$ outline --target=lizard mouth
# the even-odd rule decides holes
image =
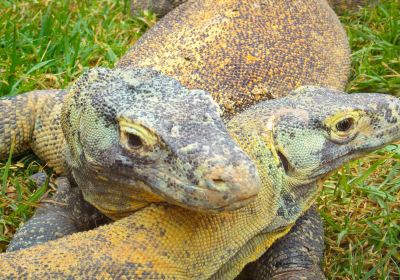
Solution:
[[[255,200],[256,199],[258,192],[251,191],[255,188],[249,188],[221,180],[216,180],[202,179],[196,184],[191,184],[169,175],[168,182],[165,182],[160,185],[160,189],[158,188],[151,187],[152,190],[168,202],[175,205],[192,210],[203,212],[212,212],[231,211],[239,209]]]
[[[385,146],[389,144],[382,144],[380,145],[375,145],[377,146],[363,148],[358,151],[350,151],[336,158],[324,162],[323,166],[316,169],[312,172],[313,175],[309,177],[314,181],[324,177],[337,169],[345,163],[350,161],[361,157],[366,155]]]
[[[258,179],[250,180],[246,180],[243,186],[239,181],[231,182],[223,180],[204,178],[195,183],[188,180],[183,180],[172,174],[158,170],[146,170],[146,176],[141,178],[138,176],[128,176],[127,173],[118,173],[120,176],[106,176],[108,179],[105,184],[114,186],[111,188],[96,188],[97,191],[91,190],[86,193],[86,199],[89,199],[93,205],[106,215],[112,218],[120,218],[134,212],[150,203],[167,203],[191,210],[202,212],[208,212],[212,213],[226,211],[232,211],[243,207],[255,200],[259,190]],[[102,183],[99,176],[94,176],[93,184],[98,186]],[[102,200],[96,199],[100,194],[103,198]]]
[[[375,137],[376,141],[370,140],[373,143],[362,145],[352,149],[347,150],[345,153],[329,160],[322,162],[322,164],[325,168],[321,167],[314,170],[313,174],[313,178],[317,178],[317,179],[338,168],[343,164],[351,160],[359,158],[369,153],[384,147],[397,140],[400,138],[400,125],[396,124],[384,129],[379,130],[374,132],[374,134],[369,138],[373,139]],[[386,135],[386,138],[381,139],[377,139],[374,135],[381,135]]]

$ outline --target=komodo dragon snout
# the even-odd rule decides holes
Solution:
[[[218,106],[206,92],[199,90],[188,90],[177,81],[152,70],[111,70],[100,68],[91,70],[72,87],[63,106],[61,120],[64,135],[68,144],[67,159],[74,177],[82,188],[85,199],[111,218],[119,218],[153,201],[165,201],[188,208],[207,211],[234,210],[254,200],[260,189],[260,181],[254,164],[229,135],[220,116],[221,112]]]

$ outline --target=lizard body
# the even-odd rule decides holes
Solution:
[[[283,97],[290,91],[302,85],[315,85],[343,90],[349,76],[350,52],[345,33],[336,15],[325,1],[238,1],[234,0],[216,1],[207,0],[203,1],[188,1],[180,5],[165,16],[151,29],[143,35],[119,61],[117,68],[140,67],[152,68],[178,80],[187,88],[201,88],[211,93],[213,97],[222,108],[225,120],[250,105],[265,100]]]
[[[88,134],[104,133],[102,141],[86,143],[85,155],[100,151],[102,146],[119,138],[107,139],[108,125],[120,123],[121,135],[127,142],[121,146],[133,145],[136,137],[138,141],[153,141],[160,138],[164,142],[153,154],[145,149],[138,149],[130,154],[135,164],[124,162],[110,174],[105,168],[96,170],[96,174],[86,174],[95,179],[91,185],[82,184],[85,199],[94,205],[105,214],[114,219],[125,216],[150,202],[166,201],[186,207],[201,210],[218,211],[226,209],[234,209],[254,199],[260,187],[257,172],[254,165],[248,157],[229,136],[220,117],[220,109],[206,92],[199,90],[188,90],[175,80],[162,76],[158,77],[158,73],[150,70],[119,70],[120,79],[115,74],[108,85],[106,80],[101,86],[115,93],[115,100],[97,100],[89,94],[82,94],[81,103],[85,103],[84,112],[86,123],[82,122],[78,128],[71,122],[71,129],[64,134],[89,140]],[[66,101],[65,91],[37,91],[15,97],[0,100],[0,116],[2,120],[0,138],[2,157],[7,157],[12,142],[15,138],[17,155],[30,148],[57,171],[64,171],[66,143],[61,127],[61,107]],[[75,88],[76,91],[85,91],[85,83],[90,83],[90,79],[99,75],[107,76],[108,69],[96,69],[84,76]],[[107,165],[105,155],[100,155],[96,162],[90,163],[98,167]],[[111,118],[106,124],[97,121],[97,116],[106,114]],[[135,123],[130,123],[128,106],[136,116]],[[80,118],[80,108],[73,112]],[[118,111],[120,115],[117,117],[111,114]],[[71,152],[79,148],[70,146]],[[126,115],[120,113],[123,106]],[[160,103],[164,104],[163,108],[158,107]],[[177,107],[182,114],[177,114]],[[150,138],[143,140],[143,136]],[[94,158],[87,158],[88,162]],[[87,132],[81,135],[82,130]]]
[[[58,173],[64,172],[65,162],[62,150],[65,145],[65,141],[61,134],[60,120],[59,116],[66,91],[58,90],[39,90],[12,97],[4,98],[0,99],[0,160],[8,159],[13,140],[14,144],[13,155],[17,156],[31,150],[36,154]]]

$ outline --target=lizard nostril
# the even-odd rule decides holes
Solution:
[[[211,180],[215,183],[224,183],[224,180],[220,179],[213,179]]]
[[[226,183],[224,180],[220,179],[216,179],[208,178],[210,179],[206,179],[205,182],[208,188],[216,190],[222,191],[221,187],[222,187],[227,184]]]

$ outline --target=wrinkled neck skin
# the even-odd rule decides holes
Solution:
[[[300,187],[296,194],[296,185],[308,185],[307,176],[298,179],[285,175],[281,161],[278,155],[278,145],[274,132],[277,128],[275,121],[288,101],[284,99],[278,102],[265,102],[264,106],[251,108],[241,114],[226,128],[216,105],[205,92],[185,89],[178,81],[151,70],[141,69],[110,70],[109,69],[93,69],[82,77],[70,91],[63,105],[62,116],[62,125],[68,148],[67,153],[67,163],[83,193],[85,199],[110,218],[119,219],[153,202],[166,202],[190,209],[210,212],[231,211],[244,206],[254,200],[260,189],[260,177],[269,178],[271,174],[282,174],[284,180],[276,185],[276,194],[281,201],[282,208],[279,212],[290,220],[303,210],[307,196],[302,195],[314,191]],[[254,165],[258,155],[253,154],[265,151],[272,153],[273,162]],[[263,168],[271,168],[272,164],[279,165],[279,170],[260,173]],[[250,144],[247,135],[253,136]],[[264,155],[268,160],[272,155]]]
[[[264,249],[271,245],[268,240],[274,239],[286,233],[300,215],[310,207],[318,195],[322,187],[320,180],[349,160],[357,158],[373,150],[400,139],[400,100],[391,96],[378,94],[357,94],[349,95],[338,91],[308,86],[300,88],[284,99],[259,103],[231,119],[227,126],[232,136],[250,156],[256,164],[264,184],[255,204],[260,206],[261,211],[268,209],[273,213],[274,218],[265,222],[259,231],[243,245],[235,256],[214,275],[213,279],[224,278],[232,273],[232,263],[247,263],[254,260],[259,256],[258,249],[264,245]],[[250,247],[253,253],[246,253]],[[260,222],[255,218],[254,223]]]
[[[251,108],[231,119],[227,124],[228,129],[232,136],[255,163],[262,180],[262,189],[255,202],[234,213],[235,219],[240,222],[225,230],[229,232],[241,231],[240,228],[247,228],[250,234],[244,234],[248,239],[236,249],[227,261],[213,273],[209,279],[232,279],[237,276],[246,264],[256,260],[279,238],[286,234],[297,220],[315,201],[321,189],[322,184],[318,184],[316,180],[300,180],[288,178],[280,160],[276,153],[275,143],[273,137],[273,127],[267,124],[275,119],[275,105],[268,106],[265,101],[264,110],[255,110]],[[243,240],[242,236],[232,240]]]
[[[263,184],[263,188],[269,188],[274,191],[267,199],[266,207],[276,203],[277,208],[275,213],[276,217],[269,226],[264,229],[265,232],[286,228],[295,222],[296,219],[306,210],[310,207],[316,198],[320,188],[316,181],[320,178],[313,179],[303,178],[300,179],[288,177],[284,170],[283,165],[277,153],[276,143],[274,140],[274,128],[272,124],[276,117],[277,104],[268,105],[269,101],[263,103],[263,110],[253,110],[253,107],[234,117],[227,124],[228,130],[234,139],[251,158],[255,162]],[[265,196],[265,193],[260,193],[259,196]],[[273,186],[268,186],[271,181]]]
[[[114,176],[108,176],[106,171],[102,172],[101,170],[97,171],[86,168],[84,165],[79,168],[74,167],[70,168],[74,179],[81,190],[85,200],[97,208],[101,212],[108,217],[114,220],[120,219],[146,206],[153,202],[165,203],[165,199],[155,194],[153,190],[150,189],[146,183],[135,177],[126,179],[125,183],[121,183],[121,178],[118,180],[114,180]]]

